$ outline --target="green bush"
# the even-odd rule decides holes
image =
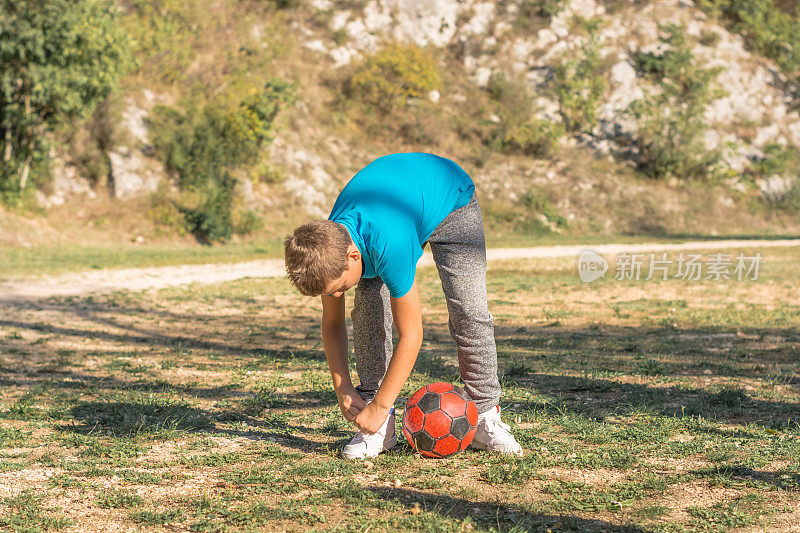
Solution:
[[[532,98],[529,92],[528,84],[523,80],[509,80],[501,72],[490,77],[487,87],[491,100],[495,103],[495,112],[499,120],[496,124],[487,120],[488,132],[485,141],[492,149],[503,152],[520,154],[536,157],[544,157],[553,153],[559,139],[564,133],[562,125],[544,120],[537,119],[534,115]]]
[[[597,112],[601,98],[606,88],[606,82],[602,75],[602,61],[598,53],[598,45],[594,39],[590,39],[585,43],[577,57],[569,59],[556,66],[554,72],[553,87],[560,105],[560,112],[567,130],[572,131],[590,131],[597,123]]]
[[[240,235],[248,235],[265,227],[265,222],[264,218],[254,211],[249,209],[242,209],[234,212],[233,229],[233,233]]]
[[[776,197],[768,198],[774,206],[792,212],[800,212],[800,158],[797,148],[776,143],[772,143],[764,146],[764,156],[751,163],[750,171],[762,178],[768,178],[775,175],[779,175],[793,180],[791,186],[783,193]]]
[[[498,6],[504,10],[508,10],[509,4],[514,5],[515,9],[513,24],[514,28],[521,32],[530,32],[532,28],[542,26],[547,23],[556,15],[564,9],[566,3],[565,0],[525,0],[519,1],[501,0]]]
[[[720,175],[722,169],[720,165],[721,155],[718,150],[707,150],[703,140],[705,108],[712,99],[721,97],[724,93],[715,87],[713,81],[720,72],[720,68],[702,68],[697,66],[682,28],[672,23],[658,27],[666,35],[660,40],[669,47],[662,54],[638,53],[633,57],[639,73],[655,81],[658,91],[650,91],[643,97],[631,103],[627,113],[636,119],[638,128],[633,141],[639,152],[639,168],[650,177],[657,179],[673,177],[692,179],[711,178]]]
[[[531,188],[521,197],[521,203],[532,212],[540,214],[545,216],[549,222],[553,223],[560,228],[566,228],[568,224],[566,217],[558,213],[547,196]]]
[[[34,2],[0,0],[0,131],[0,200],[15,202],[31,185],[31,177],[37,170],[44,172],[47,161],[47,138],[50,133],[74,120],[86,117],[116,86],[119,80],[132,65],[129,52],[132,43],[120,27],[116,8],[109,2],[90,0],[45,0]]]
[[[788,173],[796,175],[800,172],[800,157],[795,147],[788,146],[778,143],[770,143],[764,147],[764,156],[753,161],[751,165],[752,170],[765,177],[777,174],[784,175]]]
[[[538,235],[552,234],[554,225],[561,230],[567,227],[567,219],[556,211],[546,194],[542,191],[531,188],[520,196],[519,200],[513,202],[505,198],[501,198],[486,201],[484,206],[486,223],[494,230],[517,234]]]
[[[729,30],[741,34],[750,48],[774,60],[783,71],[794,81],[800,81],[800,36],[797,11],[790,13],[781,10],[773,0],[695,0],[696,4],[706,12],[719,19]]]
[[[150,120],[150,129],[153,142],[169,168],[178,174],[182,189],[201,189],[213,183],[217,168],[232,169],[254,162],[261,149],[273,140],[275,133],[275,121],[279,112],[296,100],[295,85],[278,79],[268,81],[263,90],[232,104],[208,104],[199,109],[191,108],[185,113],[171,107],[157,105]]]
[[[263,90],[232,103],[210,103],[198,109],[192,108],[185,113],[171,107],[161,106],[155,108],[150,123],[153,142],[170,170],[177,174],[182,189],[191,193],[192,203],[178,207],[184,215],[190,231],[203,243],[226,242],[236,230],[234,223],[234,192],[236,181],[231,172],[248,164],[253,164],[263,148],[273,140],[275,133],[275,121],[279,112],[296,100],[295,84],[273,78]],[[251,220],[245,227],[254,226]]]
[[[227,242],[233,233],[233,212],[235,181],[228,172],[223,171],[221,177],[215,179],[213,185],[209,184],[204,190],[199,191],[199,199],[193,207],[179,206],[179,209],[185,217],[188,227],[191,232],[200,243],[209,244],[216,242]]]
[[[351,97],[359,98],[365,103],[376,108],[384,113],[388,113],[404,105],[411,98],[418,98],[435,89],[440,85],[440,78],[434,58],[425,50],[415,45],[407,45],[392,43],[375,53],[366,57],[356,70],[349,82],[348,90]]]

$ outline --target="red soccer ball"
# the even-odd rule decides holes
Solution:
[[[467,448],[475,435],[478,415],[476,405],[463,389],[444,382],[436,382],[419,389],[408,399],[403,419],[403,432],[410,445],[426,457],[441,458],[454,454]]]

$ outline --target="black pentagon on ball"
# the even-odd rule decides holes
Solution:
[[[468,401],[472,399],[470,397],[463,388],[457,386],[453,386],[453,391],[466,401]]]
[[[435,439],[429,435],[425,431],[421,431],[414,434],[413,437],[416,446],[418,450],[427,451],[432,451],[436,443]]]
[[[440,408],[440,397],[438,394],[431,392],[426,392],[423,396],[417,403],[420,409],[426,414],[432,413]]]
[[[451,426],[451,433],[456,439],[461,440],[465,437],[471,428],[469,422],[465,416],[461,416],[453,419]]]

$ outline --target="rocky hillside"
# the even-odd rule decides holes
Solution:
[[[245,95],[235,109],[255,110],[245,89],[277,76],[294,84],[295,95],[275,115],[276,132],[259,140],[257,153],[232,169],[241,233],[276,235],[303,218],[325,216],[341,185],[369,160],[387,152],[418,150],[439,153],[457,161],[476,179],[488,226],[494,234],[533,236],[553,232],[580,234],[783,234],[800,229],[800,186],[797,181],[800,122],[795,77],[728,24],[689,0],[639,1],[558,0],[481,2],[472,0],[392,0],[249,3],[230,1],[187,8],[167,1],[159,14],[128,8],[127,28],[138,23],[150,29],[139,34],[139,64],[105,106],[71,135],[59,134],[50,164],[51,182],[35,193],[36,202],[50,211],[111,202],[120,214],[141,220],[135,231],[149,239],[181,229],[180,198],[188,199],[187,168],[175,163],[176,134],[165,141],[165,133],[208,107],[229,94]],[[381,84],[412,89],[388,107]],[[98,124],[111,124],[107,142],[96,142]],[[165,109],[181,114],[183,122],[167,121]],[[126,204],[145,214],[126,213]],[[143,37],[156,43],[145,48]]]

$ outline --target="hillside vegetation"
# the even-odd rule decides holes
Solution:
[[[798,16],[792,4],[760,0],[637,1],[525,0],[499,2],[390,0],[334,2],[325,1],[116,1],[0,2],[0,122],[0,195],[6,207],[0,222],[5,246],[59,241],[213,242],[274,239],[303,219],[325,215],[339,189],[354,172],[377,156],[396,151],[431,151],[458,161],[476,180],[489,234],[506,242],[528,242],[560,234],[570,236],[637,234],[661,235],[792,234],[800,227],[798,76]]]

